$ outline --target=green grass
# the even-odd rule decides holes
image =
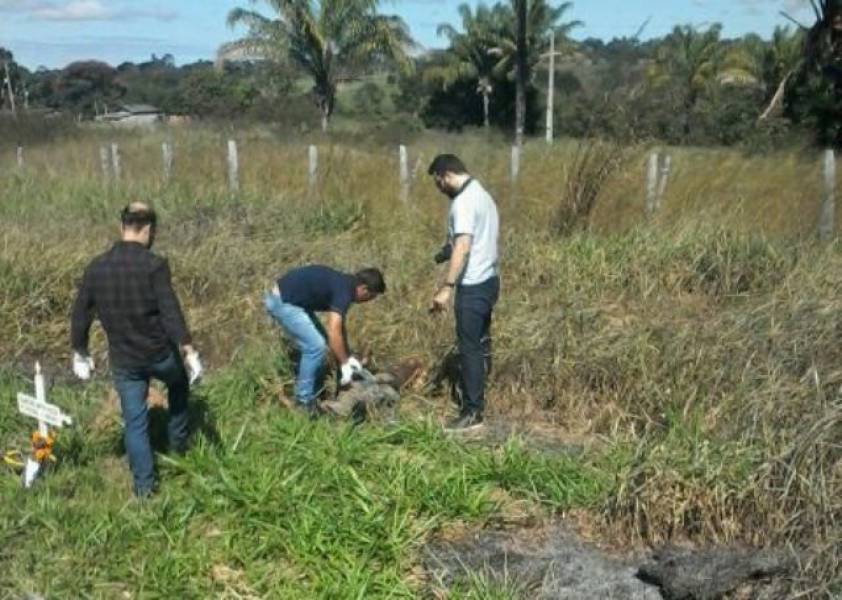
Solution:
[[[185,458],[159,457],[162,485],[160,496],[145,502],[129,500],[126,466],[119,459],[119,423],[113,420],[105,431],[92,432],[103,390],[59,387],[50,391],[56,402],[80,417],[78,428],[62,433],[57,453],[63,459],[32,491],[24,492],[11,474],[0,476],[0,528],[3,532],[0,595],[17,595],[30,591],[53,598],[116,597],[122,590],[144,597],[205,597],[240,594],[284,598],[362,598],[413,597],[420,591],[418,548],[430,535],[460,521],[480,526],[498,515],[501,495],[557,509],[595,505],[605,492],[604,477],[583,460],[535,456],[514,439],[499,448],[469,445],[447,437],[429,420],[408,419],[396,426],[356,428],[328,421],[311,422],[260,400],[259,389],[244,394],[249,375],[233,371],[200,388],[198,401],[211,417]],[[5,404],[0,416],[5,438],[23,443],[28,425]],[[24,379],[5,377],[4,397],[26,386]]]
[[[504,577],[502,581],[490,579],[486,573],[473,573],[455,584],[449,592],[448,598],[455,600],[521,600],[529,597],[528,589],[514,578]]]
[[[0,357],[10,402],[37,358],[57,377],[56,396],[82,423],[68,438],[68,458],[40,494],[22,500],[11,477],[5,484],[15,500],[2,510],[13,525],[28,514],[22,502],[43,502],[54,517],[42,536],[70,561],[45,567],[57,578],[123,582],[100,558],[101,577],[78,577],[74,558],[98,520],[119,528],[146,515],[137,535],[151,538],[123,559],[108,547],[117,574],[154,562],[164,577],[165,538],[156,522],[190,513],[174,537],[173,563],[197,575],[183,585],[214,586],[212,566],[261,592],[270,589],[272,563],[292,595],[315,585],[327,595],[344,580],[355,581],[347,590],[416,592],[417,544],[450,523],[465,520],[478,527],[498,517],[500,493],[552,512],[582,506],[592,527],[612,541],[654,544],[675,539],[795,547],[808,558],[792,589],[825,589],[839,577],[840,453],[839,284],[842,244],[818,245],[813,238],[820,189],[816,158],[799,153],[748,158],[729,151],[678,149],[662,213],[644,218],[642,177],[646,148],[634,148],[600,190],[592,217],[564,237],[555,234],[551,223],[570,181],[571,142],[527,145],[518,196],[510,194],[505,139],[427,135],[410,146],[410,164],[419,166],[408,205],[399,202],[396,148],[320,141],[320,183],[312,196],[307,188],[306,140],[276,139],[270,132],[197,130],[172,134],[177,153],[174,181],[160,181],[160,135],[121,136],[125,180],[118,186],[102,185],[96,150],[104,140],[90,136],[30,149],[26,172],[10,175],[0,194]],[[431,367],[453,341],[452,323],[426,313],[436,274],[431,257],[442,241],[446,204],[425,178],[424,166],[439,149],[456,151],[496,196],[502,215],[503,293],[494,317],[495,369],[489,392],[492,419],[548,422],[564,437],[587,441],[580,459],[536,454],[526,438],[488,449],[465,448],[436,434],[427,421],[443,415],[432,399],[406,394],[409,412],[400,426],[348,433],[341,427],[300,423],[270,406],[292,377],[279,355],[278,334],[263,312],[260,296],[285,268],[307,262],[325,262],[348,270],[375,264],[385,270],[389,292],[375,303],[353,310],[348,326],[352,344],[379,364],[416,355]],[[119,207],[138,198],[152,200],[162,216],[158,249],[171,260],[176,286],[209,371],[206,405],[216,420],[223,445],[201,445],[184,461],[164,465],[164,497],[143,510],[126,505],[125,469],[115,457],[120,422],[93,428],[104,391],[67,387],[68,311],[81,269],[113,236]],[[222,153],[230,134],[240,141],[242,191],[233,198],[226,190]],[[3,577],[29,577],[39,541],[2,545],[3,559],[17,565]],[[21,445],[29,426],[7,413],[0,413],[0,443]],[[283,536],[262,534],[268,521],[324,546],[320,549]],[[95,329],[93,349],[102,371],[106,367],[104,337]],[[91,511],[83,519],[59,504],[66,494],[77,511]],[[224,534],[204,538],[203,519]],[[86,523],[65,533],[58,523]],[[244,424],[241,446],[232,448]],[[242,553],[256,571],[236,559]]]

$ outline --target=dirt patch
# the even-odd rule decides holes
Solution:
[[[620,555],[585,541],[565,523],[556,522],[540,527],[522,527],[517,529],[472,531],[465,527],[455,528],[443,533],[425,548],[424,564],[431,595],[446,598],[447,591],[460,583],[480,576],[487,580],[519,591],[524,598],[563,600],[615,599],[632,600],[712,600],[722,598],[745,600],[769,600],[786,596],[784,577],[794,568],[794,559],[785,552],[759,551],[747,548],[707,548],[703,549],[666,547],[645,556],[641,553]]]
[[[595,443],[595,439],[569,433],[561,428],[550,425],[537,419],[527,420],[516,420],[493,416],[486,419],[485,426],[475,438],[485,445],[497,446],[502,445],[513,438],[519,439],[527,448],[546,455],[559,455],[578,456]]]
[[[658,586],[666,600],[714,600],[732,592],[739,598],[776,598],[785,596],[783,591],[772,578],[784,576],[794,568],[793,558],[782,552],[767,551],[759,552],[748,549],[720,548],[696,550],[686,548],[668,547],[657,551],[649,561],[640,568],[639,575],[641,579]]]
[[[515,531],[485,531],[469,533],[460,539],[440,540],[427,545],[424,562],[433,594],[452,587],[460,581],[469,578],[474,574],[482,574],[493,581],[512,584],[523,590],[527,597],[536,599],[583,600],[591,599],[658,600],[662,598],[657,588],[642,581],[636,577],[637,568],[634,563],[605,555],[593,546],[584,543],[563,524],[555,524],[539,529],[522,529]]]

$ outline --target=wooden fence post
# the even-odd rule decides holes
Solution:
[[[103,178],[106,182],[110,180],[110,164],[109,151],[106,146],[100,146],[100,160]]]
[[[645,210],[647,215],[652,215],[655,211],[657,207],[657,201],[659,166],[659,152],[652,152],[649,156],[646,183],[646,201]]]
[[[834,232],[835,210],[836,168],[835,152],[831,149],[825,150],[823,165],[824,194],[821,209],[818,230],[819,237],[821,241],[829,241],[833,238]]]
[[[173,166],[174,158],[172,145],[168,142],[163,142],[162,146],[163,168],[163,177],[165,182],[168,182],[171,178]]]
[[[410,178],[408,160],[408,154],[406,146],[400,144],[399,149],[399,169],[400,191],[401,200],[403,203],[407,203],[409,199],[410,187]]]
[[[112,174],[114,181],[119,181],[121,177],[121,160],[118,143],[111,143],[111,162]]]
[[[228,140],[228,154],[227,156],[228,168],[229,191],[233,194],[239,192],[238,152],[237,145],[235,140]]]
[[[514,144],[511,149],[511,180],[514,185],[517,181],[519,176],[520,166],[520,147]]]
[[[315,191],[317,183],[318,169],[318,148],[314,145],[310,145],[308,149],[308,185],[309,191],[312,195]]]
[[[671,170],[671,156],[667,154],[660,157],[659,164],[660,166],[656,202],[656,210],[660,210],[663,204],[663,200]]]

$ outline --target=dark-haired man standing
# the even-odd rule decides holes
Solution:
[[[448,223],[448,242],[435,258],[437,263],[448,263],[445,282],[433,298],[431,310],[437,312],[445,311],[455,289],[454,301],[457,341],[460,358],[459,388],[461,400],[461,412],[447,427],[450,431],[464,431],[482,427],[485,406],[486,360],[490,368],[491,343],[490,328],[493,309],[498,299],[500,284],[498,274],[498,241],[499,219],[497,209],[493,199],[480,183],[471,177],[462,161],[453,154],[441,154],[434,159],[428,170],[439,190],[451,199]]]
[[[340,367],[340,387],[350,384],[354,375],[363,369],[358,359],[352,356],[348,348],[345,327],[345,317],[351,304],[369,302],[385,292],[386,286],[382,273],[377,269],[365,269],[353,274],[347,274],[322,265],[310,265],[291,270],[281,277],[263,300],[267,312],[299,349],[300,355],[295,386],[295,399],[300,408],[315,415],[317,397],[323,387],[324,371],[324,360],[329,347]],[[327,326],[326,332],[314,313],[327,312]]]
[[[145,204],[137,202],[126,207],[121,214],[121,239],[107,252],[95,258],[85,271],[72,312],[71,325],[71,341],[73,352],[73,371],[81,380],[89,380],[94,364],[88,353],[89,331],[96,314],[107,334],[113,382],[120,398],[125,427],[124,440],[134,481],[134,493],[141,498],[152,494],[156,486],[152,450],[148,434],[147,396],[150,378],[155,378],[166,384],[168,391],[169,421],[168,429],[170,449],[179,452],[186,449],[188,430],[187,404],[190,385],[202,375],[202,367],[198,354],[191,344],[191,337],[172,286],[168,262],[150,251],[154,240],[157,223],[156,213]],[[189,379],[185,367],[185,360],[190,371]]]

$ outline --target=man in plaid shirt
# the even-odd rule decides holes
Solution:
[[[107,252],[95,258],[86,269],[74,304],[71,321],[71,342],[74,353],[72,370],[81,380],[89,380],[94,364],[88,352],[89,333],[94,317],[98,317],[107,335],[113,382],[120,398],[125,427],[124,440],[133,476],[135,494],[142,497],[153,493],[156,486],[152,450],[148,433],[147,397],[150,378],[155,378],[166,384],[168,391],[169,421],[168,430],[170,448],[178,452],[186,450],[188,431],[187,403],[190,385],[201,377],[202,367],[172,286],[168,262],[150,251],[154,239],[157,221],[155,212],[143,203],[131,203],[121,213],[121,239]],[[185,361],[191,373],[188,377]]]

